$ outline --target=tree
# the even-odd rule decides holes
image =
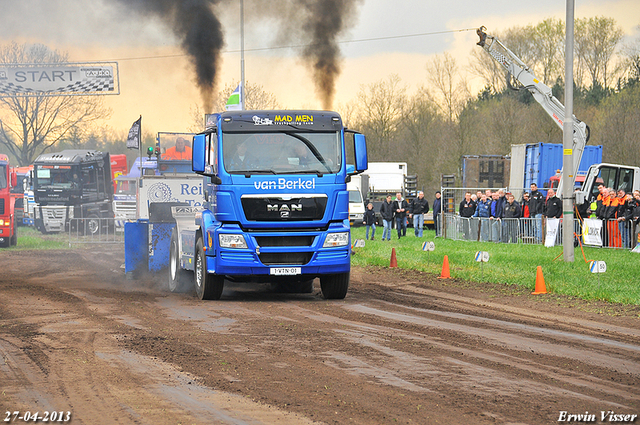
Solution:
[[[103,99],[98,96],[46,95],[34,94],[30,96],[8,96],[0,97],[0,144],[12,154],[22,166],[31,164],[37,156],[54,147],[59,141],[81,135],[94,121],[108,118],[112,112],[103,106]],[[14,42],[0,47],[0,64],[59,64],[67,62],[67,55],[50,49],[43,45],[18,44]]]
[[[449,53],[445,52],[442,57],[438,56],[431,62],[427,65],[428,79],[435,87],[436,95],[435,94],[436,101],[442,112],[452,124],[456,119],[470,96],[468,88],[465,82],[459,79],[458,67],[455,60]]]
[[[354,121],[354,126],[367,135],[368,145],[368,150],[372,160],[380,161],[399,154],[396,140],[397,130],[404,112],[406,93],[406,88],[402,86],[399,76],[393,74],[386,79],[361,87],[357,96],[358,100],[359,114]]]
[[[614,76],[618,70],[612,65],[612,59],[618,45],[622,39],[624,33],[613,18],[598,17],[575,20],[575,49],[577,62],[576,79],[583,86],[584,73],[589,79],[589,86],[594,87],[599,84],[602,88],[607,89],[614,80]]]

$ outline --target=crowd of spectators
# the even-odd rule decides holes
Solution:
[[[554,189],[548,189],[546,198],[533,183],[530,187],[530,191],[524,193],[520,201],[516,201],[514,196],[501,189],[495,192],[490,190],[466,193],[459,206],[459,217],[469,218],[462,223],[462,230],[465,239],[473,240],[516,243],[519,237],[531,243],[540,243],[543,239],[543,217],[560,219],[563,215],[562,201],[557,197]],[[640,228],[640,191],[635,191],[632,196],[621,189],[617,191],[600,184],[598,197],[592,204],[586,203],[575,206],[574,214],[579,227],[585,218],[590,218],[603,220],[603,245],[630,248],[635,246]],[[576,228],[576,233],[580,235],[580,228]]]

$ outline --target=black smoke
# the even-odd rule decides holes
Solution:
[[[221,23],[215,14],[213,8],[220,0],[118,0],[123,5],[136,11],[143,17],[148,14],[157,16],[171,28],[174,34],[180,41],[182,49],[187,53],[195,69],[196,75],[196,80],[206,110],[212,107],[213,94],[216,83],[217,72],[219,68],[222,48],[224,47],[224,40]]]
[[[332,109],[332,105],[335,94],[335,82],[341,71],[341,56],[338,41],[338,36],[343,33],[347,22],[353,22],[354,15],[358,0],[301,0],[306,15],[299,21],[302,26],[304,37],[309,44],[303,49],[303,57],[312,70],[316,90],[325,109]]]

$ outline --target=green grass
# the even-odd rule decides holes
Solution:
[[[396,230],[392,229],[392,239],[388,242],[381,241],[382,225],[376,228],[376,241],[366,241],[365,248],[356,248],[352,260],[352,265],[389,267],[392,249],[395,248],[398,267],[404,269],[412,269],[440,275],[445,254],[447,255],[451,277],[470,281],[498,283],[506,285],[520,285],[533,291],[535,287],[537,266],[541,266],[547,291],[576,297],[587,300],[600,300],[625,304],[640,305],[640,254],[632,253],[628,250],[620,250],[584,247],[584,258],[580,246],[574,249],[574,263],[564,262],[562,246],[547,248],[540,245],[531,245],[457,241],[435,238],[435,232],[425,230],[424,237],[419,239],[414,236],[412,228],[407,229],[407,236],[398,241]],[[590,272],[586,261],[594,260],[605,261],[607,266],[606,273],[594,274]],[[476,251],[488,251],[491,257],[487,263],[475,262]],[[364,239],[365,227],[353,227],[351,240]],[[436,250],[428,252],[421,249],[424,241],[434,241]]]
[[[69,236],[67,232],[55,233],[44,235],[32,227],[26,227],[20,226],[17,230],[18,237],[17,246],[3,249],[17,250],[52,249],[69,249]]]

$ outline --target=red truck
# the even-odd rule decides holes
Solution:
[[[17,223],[15,217],[15,198],[11,194],[11,188],[17,186],[17,177],[16,172],[11,170],[8,156],[4,154],[0,154],[0,246],[7,247],[17,244]]]

